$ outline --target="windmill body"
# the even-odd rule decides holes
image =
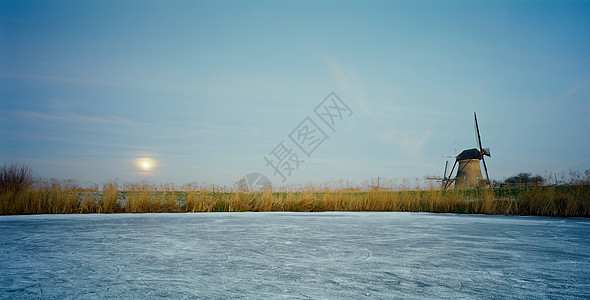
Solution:
[[[456,159],[456,163],[458,163],[458,169],[455,182],[455,189],[464,189],[481,187],[484,182],[480,166],[480,161],[482,157],[481,152],[477,149],[474,148],[472,149],[465,150],[458,155]]]

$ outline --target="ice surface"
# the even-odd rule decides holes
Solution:
[[[531,217],[403,213],[228,213],[4,216],[0,217],[0,298],[13,299],[47,298],[114,299],[118,298],[135,299],[171,298],[176,299],[277,298],[302,299],[485,298],[590,298],[590,220]]]

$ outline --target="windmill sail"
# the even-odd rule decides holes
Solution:
[[[488,185],[490,182],[486,164],[484,156],[486,155],[491,157],[489,148],[484,149],[481,142],[481,138],[478,125],[476,113],[474,111],[474,116],[476,133],[479,150],[481,154],[481,158],[483,163],[484,169],[486,176],[486,181]]]

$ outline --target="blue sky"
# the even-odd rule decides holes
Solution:
[[[28,1],[1,1],[0,10],[0,161],[27,164],[40,176],[99,183],[112,179],[180,184],[195,182],[230,186],[249,172],[263,172],[275,185],[317,183],[340,180],[357,184],[374,177],[401,180],[441,174],[446,160],[441,156],[454,154],[455,141],[459,151],[476,146],[472,114],[477,111],[483,146],[491,148],[492,157],[486,160],[491,179],[501,179],[519,172],[540,173],[590,169],[590,50],[590,1]],[[328,138],[309,156],[299,152],[301,162],[284,183],[264,161],[282,140],[294,153],[298,151],[287,136],[308,116],[323,125],[312,111],[333,91],[354,112],[339,119],[334,131],[323,127]],[[139,169],[135,160],[144,157],[153,159],[150,170]]]

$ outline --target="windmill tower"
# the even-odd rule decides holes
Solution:
[[[454,189],[461,189],[476,188],[488,185],[490,184],[487,168],[484,157],[485,156],[491,157],[490,150],[489,148],[483,148],[482,145],[477,120],[476,114],[474,111],[475,128],[477,148],[470,149],[462,151],[456,158],[448,179],[446,176],[446,166],[445,169],[445,173],[442,186],[444,190],[449,187],[453,181],[455,183]],[[480,166],[480,160],[482,161],[484,167],[486,178],[483,178]],[[449,179],[454,170],[458,163],[457,173],[454,179]]]
[[[455,189],[460,189],[473,188],[480,187],[483,183],[483,179],[481,170],[480,165],[480,160],[482,160],[482,156],[479,150],[475,148],[471,149],[465,150],[458,155],[456,159],[456,164],[458,161],[458,169],[457,174],[455,178]]]

